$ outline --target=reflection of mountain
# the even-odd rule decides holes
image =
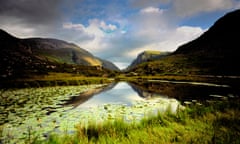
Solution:
[[[110,84],[106,86],[98,88],[88,91],[84,92],[80,94],[78,95],[80,96],[75,96],[73,97],[64,104],[65,105],[71,105],[75,108],[85,102],[89,100],[92,96],[96,95],[105,91],[107,91],[111,89],[116,86],[116,83],[111,83],[113,84]]]
[[[126,105],[130,106],[134,103],[133,102],[145,100],[137,94],[126,82],[119,82],[118,84],[111,89],[108,90],[98,94],[94,95],[92,98],[78,106],[77,108],[85,108],[102,106],[108,104]]]
[[[135,91],[141,96],[145,98],[146,98],[159,95],[161,96],[165,96],[170,98],[174,98],[180,101],[188,101],[195,100],[204,101],[212,98],[208,96],[210,95],[219,95],[228,96],[229,94],[238,95],[239,95],[239,92],[235,90],[230,87],[219,87],[202,85],[198,85],[183,83],[160,82],[145,82],[139,83],[141,82],[137,83],[130,83],[130,84]]]
[[[155,91],[152,91],[144,88],[135,83],[128,83],[134,91],[138,93],[138,95],[144,98],[149,99],[147,98],[160,97],[158,96],[164,97],[162,96],[166,97],[165,96]]]

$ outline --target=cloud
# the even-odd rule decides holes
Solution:
[[[142,46],[131,50],[127,52],[125,52],[125,55],[132,58],[136,57],[137,55],[138,54],[146,50],[150,50],[167,51],[172,51],[176,50],[179,46],[192,40],[200,36],[205,30],[204,30],[199,27],[192,27],[186,26],[182,26],[174,29],[169,30],[169,32],[165,34],[165,39],[162,40],[160,39],[153,42],[146,43],[146,44]]]
[[[144,13],[162,13],[162,10],[158,9],[160,8],[151,7],[147,7],[143,9],[139,12]]]
[[[62,8],[63,1],[61,0],[53,0],[49,1],[39,0],[17,0],[19,1],[13,0],[0,0],[0,16],[1,20],[0,23],[0,27],[13,34],[19,37],[25,38],[26,37],[31,37],[36,36],[34,37],[54,36],[59,27],[60,22],[64,19],[64,16],[62,12]]]
[[[118,21],[109,22],[99,19],[89,19],[86,25],[79,23],[74,24],[70,22],[65,23],[61,26],[65,29],[75,31],[79,35],[75,35],[75,42],[85,49],[86,49],[93,53],[93,54],[111,61],[121,68],[127,67],[130,62],[141,52],[145,50],[175,51],[178,46],[195,38],[202,34],[204,30],[199,27],[181,26],[180,27],[173,23],[171,18],[168,18],[168,11],[155,7],[146,7],[141,9],[136,13],[126,18],[118,19]],[[89,36],[92,38],[84,40],[80,36]]]
[[[234,3],[234,0],[173,0],[173,9],[175,10],[176,14],[183,17],[192,16],[198,14],[202,12],[212,12],[218,10],[224,10],[232,8]]]
[[[0,3],[1,7],[0,8],[0,15],[3,16],[14,17],[20,19],[21,19],[26,22],[28,22],[32,24],[43,24],[55,22],[55,20],[61,18],[60,7],[61,1],[57,0],[46,1],[40,0],[18,0],[20,1],[12,0],[1,0]]]
[[[152,7],[145,7],[147,8],[140,9],[140,11],[136,14],[129,18],[129,22],[132,26],[132,31],[133,37],[139,38],[140,39],[144,41],[158,40],[162,38],[161,37],[159,34],[163,34],[170,29],[171,25],[166,17],[165,17],[167,13],[164,11],[158,8]]]
[[[84,25],[80,24],[74,24],[71,22],[65,22],[67,23],[63,23],[63,28],[66,29],[71,29],[80,31],[84,31],[85,28]]]
[[[99,26],[101,30],[102,30],[106,33],[111,33],[115,31],[116,29],[117,31],[117,26],[113,24],[107,24],[103,21],[101,21],[100,24],[100,26]]]
[[[113,1],[109,0],[104,1],[94,0],[53,0],[49,1],[37,0],[8,0],[6,1],[0,0],[0,27],[19,37],[47,37],[56,38],[75,43],[99,57],[112,61],[121,68],[125,67],[141,52],[148,49],[164,51],[174,51],[178,46],[195,38],[205,31],[200,27],[197,26],[179,25],[187,17],[193,17],[199,14],[205,16],[204,14],[211,13],[218,11],[225,12],[229,9],[240,7],[239,1],[235,0],[148,0],[126,0],[128,1],[116,0]]]
[[[166,4],[170,2],[172,0],[129,0],[129,2],[131,5],[132,6],[138,8],[143,8],[147,7],[158,6],[162,4]]]
[[[178,26],[174,23],[170,23],[173,21],[169,18],[167,18],[168,12],[158,8],[150,7],[152,8],[146,7],[147,8],[140,9],[139,12],[132,16],[127,19],[129,25],[127,31],[121,32],[124,30],[119,29],[113,33],[111,36],[104,34],[101,40],[101,44],[105,43],[104,48],[96,54],[100,56],[104,57],[118,65],[120,68],[124,68],[141,52],[145,50],[175,51],[178,46],[191,40],[197,37],[205,31],[198,27],[182,26]],[[148,12],[142,12],[148,9]],[[99,45],[95,45],[99,47]]]
[[[67,30],[72,31],[73,31],[76,33],[74,42],[77,43],[82,47],[88,50],[93,53],[98,53],[108,48],[109,37],[112,37],[108,34],[110,34],[117,30],[117,26],[111,23],[107,24],[106,23],[105,21],[97,19],[91,19],[89,20],[88,21],[88,25],[86,25],[86,26],[80,23],[76,24],[74,24],[71,22],[69,22],[63,23],[62,27]],[[85,37],[89,37],[85,39],[82,38]]]

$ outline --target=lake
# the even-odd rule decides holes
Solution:
[[[138,82],[118,82],[103,86],[99,85],[93,86],[69,86],[42,88],[21,89],[1,91],[1,117],[0,121],[3,128],[3,139],[9,139],[12,143],[17,142],[21,139],[26,139],[30,134],[32,137],[40,135],[41,138],[46,138],[50,133],[55,132],[60,133],[64,132],[73,133],[75,129],[74,125],[79,124],[82,126],[86,126],[90,123],[101,123],[105,121],[113,121],[117,119],[123,120],[127,122],[138,121],[145,117],[166,111],[174,113],[180,108],[184,108],[184,106],[192,103],[200,105],[204,103],[226,99],[239,96],[239,88],[230,85],[194,82],[164,81],[166,80],[148,80],[150,81]]]

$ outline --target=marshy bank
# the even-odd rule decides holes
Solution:
[[[74,134],[70,135],[66,133],[65,134],[57,135],[58,134],[51,135],[47,141],[34,141],[34,143],[54,143],[58,144],[67,143],[125,143],[129,144],[132,143],[193,143],[201,144],[204,143],[240,143],[240,124],[239,99],[232,98],[227,100],[221,101],[212,101],[207,104],[203,105],[197,105],[195,104],[189,105],[183,110],[179,111],[175,114],[170,113],[169,111],[150,117],[142,119],[139,123],[127,123],[123,121],[119,121],[111,122],[107,121],[100,125],[92,124],[87,127],[83,127],[79,124],[75,126],[76,131]]]
[[[232,141],[232,137],[239,135],[239,116],[239,89],[232,88],[232,85],[225,85],[190,82],[154,81],[150,80],[142,83],[127,83],[125,82],[113,83],[102,89],[96,90],[100,85],[70,86],[23,89],[7,90],[1,91],[1,98],[8,101],[3,102],[1,108],[4,112],[2,116],[3,123],[1,126],[1,141],[11,143],[109,143],[160,143],[171,143],[175,142],[184,143],[206,143]],[[218,142],[218,135],[230,131],[228,137],[224,137]],[[94,89],[92,96],[87,88]],[[26,99],[20,100],[23,95]],[[224,121],[228,122],[233,121],[227,125]],[[199,138],[206,136],[203,140]],[[26,118],[22,121],[22,117]]]

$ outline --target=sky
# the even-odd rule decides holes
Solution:
[[[109,60],[122,69],[127,67],[136,57],[140,53],[146,50],[171,51],[176,50],[179,46],[192,40],[198,37],[210,27],[212,26],[217,19],[229,12],[240,8],[240,0],[0,0],[0,28],[20,38],[40,37],[45,38],[54,38],[63,40],[77,44],[80,47],[90,52],[94,55],[103,59]]]

